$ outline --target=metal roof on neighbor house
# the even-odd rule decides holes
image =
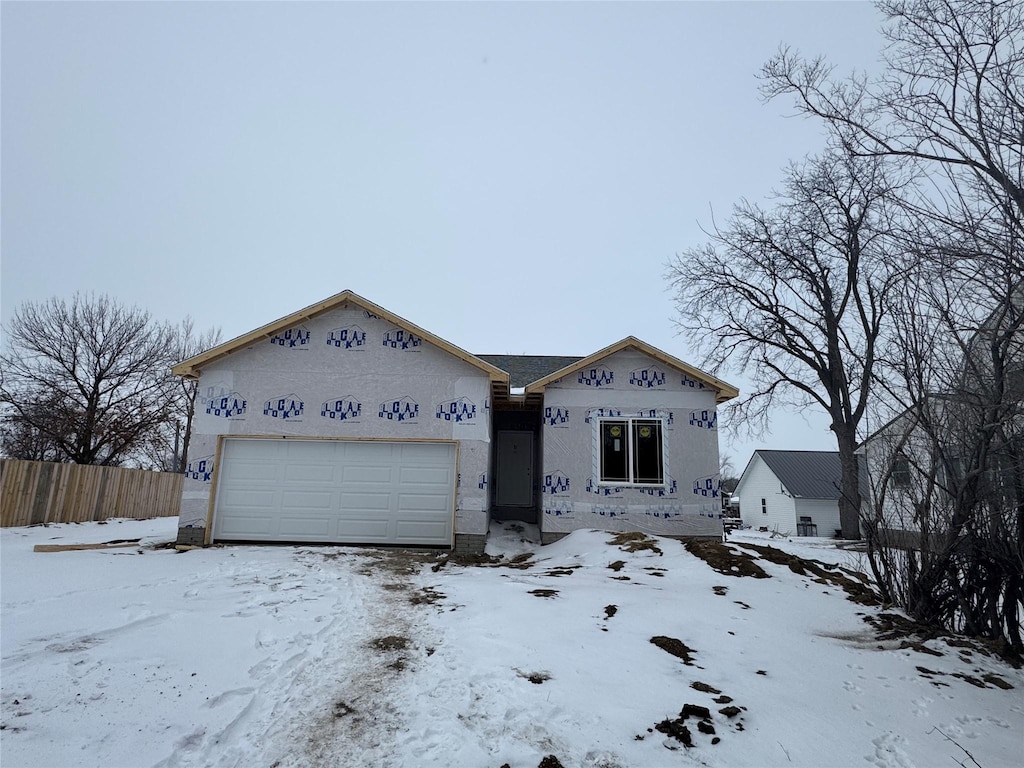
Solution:
[[[479,354],[475,357],[511,374],[510,388],[522,388],[559,370],[580,361],[583,357],[551,356],[508,355],[493,355]]]
[[[821,499],[838,499],[840,495],[841,472],[839,452],[817,451],[758,450],[754,453],[761,457],[790,494],[798,498]]]

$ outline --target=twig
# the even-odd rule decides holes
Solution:
[[[982,768],[981,764],[976,760],[972,754],[957,741],[944,733],[942,730],[937,727],[933,727],[928,733],[937,732],[964,752],[977,768]],[[953,758],[960,765],[966,767],[966,763],[959,761]]]
[[[787,756],[787,758],[791,763],[792,761],[791,757],[788,751],[782,744],[781,742],[777,742]]]

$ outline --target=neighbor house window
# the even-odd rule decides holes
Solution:
[[[658,419],[615,419],[600,421],[600,482],[607,483],[642,485],[663,485],[665,477],[662,432],[662,421]]]
[[[893,459],[890,468],[891,481],[893,486],[899,488],[906,488],[910,487],[911,481],[911,467],[909,458],[902,454],[897,454]]]
[[[767,510],[766,499],[762,497],[761,502],[761,508],[762,514],[767,514]]]

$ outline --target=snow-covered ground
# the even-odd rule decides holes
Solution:
[[[0,766],[464,766],[533,768],[551,754],[564,766],[913,766],[970,765],[994,768],[1024,763],[1024,673],[976,650],[933,640],[908,648],[902,639],[880,639],[865,619],[885,611],[851,602],[842,588],[751,554],[770,579],[722,574],[672,540],[654,540],[659,551],[612,544],[610,534],[580,531],[547,548],[534,545],[532,529],[495,528],[488,552],[529,567],[443,564],[439,555],[337,547],[228,547],[179,553],[155,545],[172,540],[176,519],[7,529],[0,532],[2,631],[0,679]],[[733,533],[729,549],[768,544],[806,558],[855,567],[857,557],[824,540],[769,540],[765,534]],[[139,547],[35,554],[35,544],[99,542],[142,538]],[[679,720],[684,704],[709,708],[702,729],[700,712]],[[663,730],[692,735],[692,748],[654,726]]]

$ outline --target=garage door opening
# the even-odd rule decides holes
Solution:
[[[284,438],[225,437],[222,441],[213,514],[212,541],[299,542],[361,544],[452,546],[456,485],[456,445],[455,441],[323,440]]]

